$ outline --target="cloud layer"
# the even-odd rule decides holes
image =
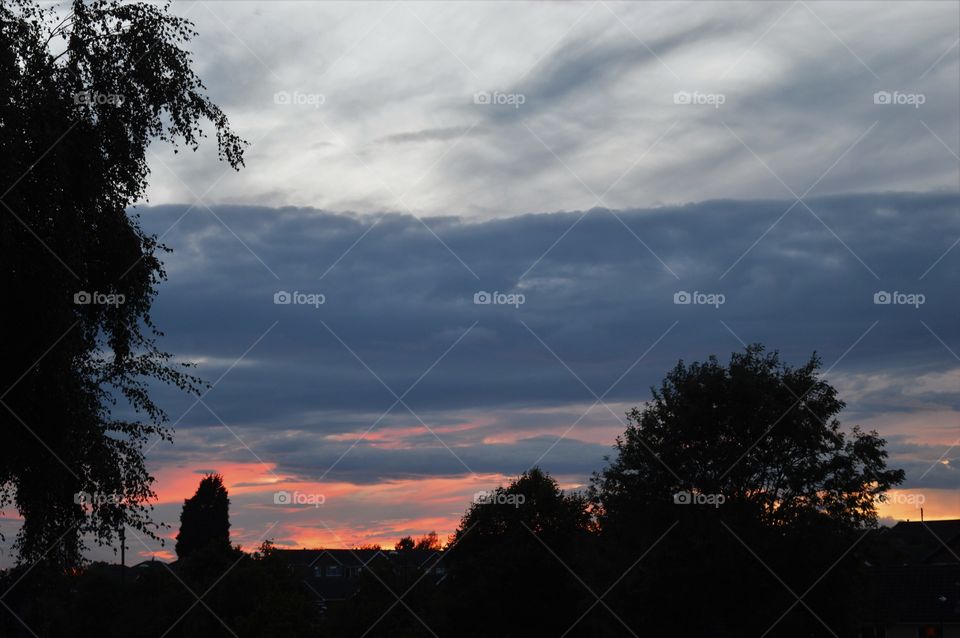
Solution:
[[[453,218],[418,218],[400,214],[361,216],[293,208],[160,206],[141,210],[143,223],[174,249],[154,313],[168,349],[200,365],[200,372],[216,385],[202,403],[163,393],[178,430],[178,445],[152,451],[158,463],[191,457],[275,464],[277,476],[356,483],[481,474],[514,474],[536,461],[563,476],[584,478],[597,467],[623,425],[623,411],[649,397],[649,390],[676,361],[727,355],[745,343],[762,342],[798,365],[816,351],[850,404],[844,421],[880,429],[917,463],[912,479],[928,468],[956,437],[959,301],[954,284],[960,272],[954,241],[960,234],[958,195],[898,193],[811,198],[802,208],[789,200],[715,201],[681,207],[527,215],[479,223]],[[942,464],[924,476],[931,488],[955,479],[952,466]],[[279,292],[289,293],[292,304],[274,303]],[[475,303],[486,292],[493,303]]]
[[[390,210],[487,218],[539,211],[674,204],[718,198],[771,197],[897,190],[956,189],[960,127],[960,54],[957,3],[921,2],[519,4],[353,3],[255,3],[176,4],[173,9],[196,21],[200,35],[192,45],[201,75],[242,134],[252,142],[246,171],[235,175],[217,163],[210,147],[195,155],[175,156],[160,145],[152,162],[152,202],[192,201],[199,195],[211,203],[282,204],[364,212]],[[877,91],[890,93],[889,103],[874,103]]]

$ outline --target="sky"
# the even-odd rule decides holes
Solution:
[[[200,401],[161,387],[155,391],[176,429],[174,443],[152,443],[147,454],[159,497],[154,516],[170,525],[167,545],[128,537],[135,557],[171,559],[180,507],[206,471],[222,472],[230,491],[233,540],[249,548],[268,537],[282,547],[343,547],[453,529],[473,498],[538,463],[570,490],[586,486],[626,424],[625,416],[679,360],[725,359],[748,343],[761,342],[798,366],[816,352],[847,405],[840,422],[879,431],[908,479],[881,510],[884,520],[928,518],[960,517],[960,50],[960,5],[954,2],[376,3],[300,2],[175,2],[172,10],[195,21],[199,36],[190,44],[198,73],[239,134],[251,143],[239,174],[218,161],[212,142],[194,153],[152,146],[149,197],[132,211],[172,249],[152,317],[165,334],[161,344],[213,384]],[[295,503],[274,502],[280,490]]]

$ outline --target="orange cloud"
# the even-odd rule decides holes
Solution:
[[[194,493],[205,469],[221,472],[231,496],[232,541],[252,550],[265,538],[279,541],[284,547],[307,548],[349,548],[371,544],[391,547],[402,536],[418,536],[434,530],[444,540],[456,529],[475,492],[508,483],[513,477],[496,474],[440,478],[418,478],[363,485],[340,482],[312,482],[277,476],[275,464],[248,463],[225,463],[170,466],[158,469],[156,487],[162,504],[179,504]],[[882,519],[919,520],[921,505],[926,519],[960,518],[960,495],[956,490],[933,489],[917,490],[891,490],[889,501],[877,505]],[[316,504],[287,505],[275,503],[274,495],[278,490],[322,497]],[[581,484],[571,479],[560,482],[564,489],[581,488]],[[155,554],[159,558],[172,558],[172,553],[164,550]],[[167,536],[172,540],[177,533],[175,524]]]
[[[960,519],[960,494],[957,490],[939,489],[924,489],[920,490],[906,489],[899,489],[888,492],[887,502],[878,504],[878,510],[881,518],[900,520],[921,520],[920,508],[923,507],[923,516],[925,520]]]
[[[267,488],[279,480],[273,473],[276,464],[214,462],[205,464],[182,464],[157,468],[153,473],[155,478],[154,489],[158,497],[157,504],[180,503],[193,495],[205,473],[211,471],[222,474],[227,488],[231,494]],[[263,485],[261,487],[252,484]]]
[[[496,474],[446,478],[430,478],[388,481],[366,485],[338,482],[311,482],[275,475],[275,464],[249,463],[196,463],[159,468],[155,472],[159,504],[177,505],[194,494],[206,470],[222,473],[231,498],[231,540],[251,550],[266,538],[280,540],[285,546],[304,547],[354,547],[365,544],[391,546],[402,536],[423,534],[435,530],[443,539],[455,530],[474,493],[507,483],[512,477]],[[300,505],[277,504],[274,495],[281,489],[292,496],[300,494]],[[165,536],[172,541],[178,531],[174,522],[173,527]],[[319,497],[307,502],[309,496]]]

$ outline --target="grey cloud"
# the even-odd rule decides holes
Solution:
[[[423,445],[402,449],[381,449],[363,444],[358,445],[341,459],[329,476],[356,483],[376,483],[386,480],[407,479],[494,473],[515,475],[530,468],[535,461],[550,448],[550,454],[543,463],[553,474],[586,476],[603,465],[603,456],[610,453],[610,446],[585,443],[574,439],[563,439],[553,447],[557,437],[536,437],[509,444],[497,444],[447,448],[428,435],[434,441],[432,446]],[[340,449],[325,443],[312,446],[299,445],[297,449],[278,453],[270,448],[269,441],[264,441],[263,449],[280,460],[279,466],[284,472],[306,480],[319,480],[347,448],[344,444]]]
[[[906,436],[888,437],[888,449],[892,458],[891,465],[905,470],[907,479],[901,488],[908,489],[940,489],[955,490],[960,489],[960,449],[956,446],[933,445],[908,441]]]
[[[485,218],[542,210],[606,205],[619,208],[729,197],[785,197],[790,194],[728,130],[727,125],[797,194],[816,183],[816,194],[956,188],[957,110],[957,6],[949,3],[873,3],[778,6],[713,4],[691,7],[620,5],[614,17],[603,5],[559,7],[547,18],[534,8],[511,6],[509,25],[498,7],[480,4],[464,8],[471,20],[410,6],[396,6],[382,23],[375,22],[390,7],[325,4],[272,9],[266,22],[250,20],[246,6],[220,16],[246,47],[206,11],[198,10],[196,56],[215,100],[224,104],[242,134],[254,141],[247,173],[222,179],[207,197],[210,201],[305,205],[369,213],[394,206],[397,193],[419,214],[450,212]],[[177,178],[154,161],[153,200],[179,202],[190,195],[177,179],[182,179],[199,195],[222,173],[211,152],[173,156],[162,153]],[[274,91],[321,92],[327,101],[318,109],[273,104]],[[674,105],[676,91],[718,92],[727,98],[721,109]],[[477,90],[516,92],[526,97],[520,109],[473,104]],[[873,94],[879,90],[923,93],[923,108],[873,104]],[[582,183],[598,195],[636,163],[600,204]],[[457,142],[458,133],[473,125],[475,134]],[[875,123],[875,127],[853,149],[854,142]],[[679,75],[675,78],[650,50]]]
[[[461,138],[469,134],[480,134],[482,130],[475,127],[464,126],[449,127],[428,129],[392,134],[375,140],[375,143],[388,144],[395,144],[420,142],[453,140]]]
[[[205,400],[217,416],[242,433],[267,432],[253,448],[306,473],[308,461],[290,462],[305,440],[365,430],[416,382],[403,401],[432,428],[453,427],[442,439],[463,447],[467,465],[516,471],[504,450],[488,457],[478,435],[510,431],[519,439],[533,439],[545,423],[559,435],[598,394],[619,406],[639,403],[677,359],[695,360],[740,349],[738,338],[780,349],[786,359],[799,364],[816,349],[837,377],[882,372],[909,384],[911,378],[954,370],[957,362],[941,343],[960,343],[956,322],[944,319],[960,312],[960,302],[952,285],[960,273],[959,253],[949,252],[923,280],[918,279],[960,235],[957,194],[890,193],[813,198],[808,203],[830,230],[805,209],[796,207],[750,249],[791,204],[790,200],[722,201],[652,209],[541,214],[477,223],[450,217],[421,220],[398,214],[357,217],[303,208],[217,207],[214,212],[253,250],[254,256],[207,211],[191,211],[164,239],[176,250],[168,259],[171,280],[162,286],[153,317],[167,334],[163,346],[181,355],[210,359],[199,372],[214,379],[276,324]],[[464,471],[446,449],[420,448],[410,451],[365,450],[368,462],[343,467],[357,481],[404,473]],[[870,418],[892,410],[915,411],[931,398],[863,393],[852,385],[851,422],[870,427]],[[178,424],[180,435],[223,428],[203,406],[194,407]],[[923,293],[927,302],[919,308],[872,303],[877,290]],[[163,231],[183,213],[182,205],[142,209],[146,227]],[[320,307],[273,304],[277,290],[324,293],[327,301]],[[720,308],[674,304],[675,292],[721,292],[727,300]],[[475,292],[520,292],[527,298],[521,307],[473,304]],[[420,427],[419,421],[399,404],[377,426],[382,429]],[[174,419],[193,401],[161,388],[160,395]],[[496,412],[495,423],[474,431],[455,432],[469,417]],[[943,381],[933,376],[937,404],[955,406],[955,397],[940,391]],[[611,443],[621,424],[600,412]],[[439,445],[429,434],[411,439],[419,446]],[[545,409],[562,409],[562,416],[537,415]],[[621,380],[616,380],[663,337]],[[570,473],[584,467],[568,459]]]

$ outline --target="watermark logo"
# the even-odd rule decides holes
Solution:
[[[725,295],[718,293],[708,293],[697,291],[692,293],[685,291],[676,291],[673,296],[673,303],[677,305],[711,305],[717,308],[725,303]]]
[[[492,293],[485,291],[477,291],[473,297],[475,305],[511,305],[517,308],[525,303],[525,296],[521,293],[503,293],[496,290]]]
[[[76,305],[111,305],[117,307],[125,302],[125,295],[118,293],[101,293],[96,291],[92,292],[82,291],[78,291],[73,295],[73,300]]]
[[[118,494],[80,491],[74,494],[73,500],[75,504],[82,505],[99,506],[113,504],[119,504],[122,500],[122,496]]]
[[[74,103],[80,105],[100,105],[121,106],[125,100],[124,96],[120,94],[105,94],[90,90],[90,91],[73,92],[72,96]]]
[[[325,303],[325,295],[321,293],[308,293],[297,291],[290,292],[286,291],[276,291],[273,296],[273,303],[277,305],[309,305],[317,308]]]
[[[273,99],[275,104],[280,105],[305,106],[311,106],[318,110],[325,102],[325,95],[317,93],[305,93],[298,91],[279,91],[274,94]]]
[[[486,91],[479,91],[474,94],[473,98],[474,104],[481,105],[508,106],[512,106],[517,109],[526,102],[526,98],[524,94],[520,93],[505,93],[497,91],[492,92]]]
[[[884,502],[888,504],[899,505],[905,505],[912,506],[916,508],[922,507],[925,503],[925,495],[918,493],[899,493],[889,494],[885,495]]]
[[[879,291],[873,294],[873,303],[876,305],[910,305],[917,308],[925,303],[925,296],[921,293],[908,293],[897,291],[891,293],[886,291]]]
[[[924,93],[906,93],[898,91],[878,91],[873,94],[874,105],[901,105],[912,106],[917,109],[927,101]]]
[[[724,503],[726,499],[723,494],[708,494],[685,491],[679,491],[673,495],[673,502],[678,505],[708,505],[717,508]]]
[[[274,492],[273,499],[274,504],[279,505],[305,505],[309,506],[311,505],[317,508],[325,503],[325,497],[323,494],[311,493],[305,493],[297,491],[290,492],[285,490]]]
[[[491,491],[482,491],[475,492],[472,503],[480,505],[510,505],[517,508],[526,502],[525,495],[521,494],[510,494],[500,491],[495,490]]]
[[[726,102],[726,95],[719,93],[704,93],[697,91],[689,92],[685,91],[681,91],[673,94],[673,104],[680,105],[711,106],[717,109]]]

